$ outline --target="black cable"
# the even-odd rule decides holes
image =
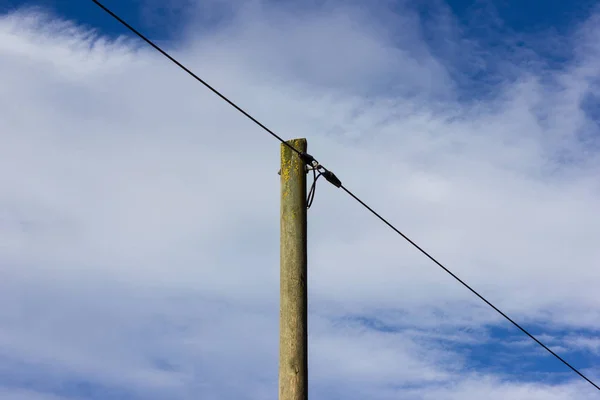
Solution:
[[[318,166],[321,171],[319,176],[323,175],[326,179],[335,186],[342,189],[349,195],[367,209],[388,226],[411,244],[432,261],[487,304],[529,337],[598,390],[600,390],[600,387],[593,382],[562,358],[550,349],[534,336],[509,317],[439,262],[370,207],[345,187],[335,175],[317,162],[313,157],[296,149],[272,131],[226,97],[183,65],[138,31],[97,0],[90,0],[93,2],[139,37],[202,84],[252,121],[299,155],[302,161],[307,165]],[[314,198],[314,183],[309,194]]]
[[[388,226],[422,253],[451,276],[492,308],[516,327],[532,339],[551,354],[597,389],[600,390],[599,386],[589,379],[561,357],[550,349],[534,336],[509,317],[466,283],[413,241],[360,199],[349,190],[342,185],[341,188],[348,194]]]
[[[317,176],[317,170],[316,168],[312,168],[313,174],[313,182],[310,189],[308,193],[306,204],[307,204],[307,209],[310,209],[315,197],[317,181],[323,174],[324,173],[319,172]]]
[[[301,154],[301,152],[282,139],[282,138],[253,117],[247,112],[230,100],[225,96],[178,61],[145,36],[138,31],[125,21],[97,0],[90,0],[93,2],[131,31],[171,61],[198,81],[245,116],[270,134],[299,155]]]

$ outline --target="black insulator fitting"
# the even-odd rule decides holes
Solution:
[[[314,157],[307,153],[301,152],[303,153],[299,153],[300,160],[301,159],[304,163],[305,164],[311,166],[315,160]]]
[[[338,179],[334,173],[328,170],[326,170],[322,172],[323,178],[324,176],[326,180],[335,186],[335,187],[340,188],[342,184],[340,180]]]

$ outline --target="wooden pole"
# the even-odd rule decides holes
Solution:
[[[307,170],[297,153],[282,143],[281,148],[281,170],[280,259],[280,319],[279,400],[308,400],[307,310],[307,223],[306,191]],[[295,139],[286,142],[302,153],[307,151],[307,139]]]

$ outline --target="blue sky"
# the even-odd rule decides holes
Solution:
[[[417,8],[426,16],[436,13],[441,5],[449,7],[460,22],[468,26],[474,25],[491,31],[496,30],[527,34],[550,29],[563,33],[569,33],[574,26],[587,18],[598,2],[585,0],[572,3],[556,0],[551,0],[543,2],[531,1],[525,3],[517,1],[484,1],[462,0],[445,2],[426,1],[418,2],[413,7]],[[174,27],[182,23],[182,9],[186,3],[176,2],[166,7],[138,0],[125,2],[107,0],[103,3],[137,26],[143,27],[153,38],[171,37]],[[93,3],[85,2],[75,3],[63,0],[39,1],[5,0],[2,5],[4,11],[26,6],[40,6],[48,8],[60,15],[97,28],[104,33],[113,35],[127,32],[102,14]],[[151,23],[146,17],[148,9],[163,18],[162,23]],[[496,18],[496,23],[490,24],[490,17]],[[387,9],[394,9],[393,1]],[[315,8],[320,2],[315,2]]]
[[[546,33],[565,35],[570,33],[591,14],[598,2],[591,0],[583,0],[572,3],[557,0],[524,2],[516,1],[432,1],[416,2],[408,7],[417,11],[422,18],[424,38],[429,38],[432,50],[443,59],[447,50],[439,33],[428,31],[428,24],[436,24],[440,16],[440,10],[449,11],[463,32],[463,40],[474,40],[493,56],[511,57],[506,48],[512,41],[531,47],[547,56],[544,62],[562,62],[569,56],[569,49],[562,46],[550,48],[537,38]],[[128,2],[108,1],[104,3],[154,40],[176,42],[191,21],[185,10],[189,4],[184,0],[173,1],[166,6],[160,2],[136,0]],[[128,30],[109,18],[91,2],[72,2],[64,0],[40,1],[5,0],[2,5],[3,11],[29,6],[40,6],[59,16],[99,30],[102,34],[111,37],[131,34]],[[228,17],[234,5],[210,1],[210,11],[199,21],[193,21],[202,29],[210,29]],[[500,73],[489,66],[483,71],[476,71],[464,85],[468,87],[470,95],[474,92],[480,93],[488,87],[483,84]],[[407,4],[385,1],[376,6],[367,6],[359,2],[350,2],[370,10],[374,14],[393,21],[394,12],[402,13]],[[315,2],[309,6],[291,1],[278,1],[275,3],[304,8],[318,7],[325,2]]]
[[[0,5],[0,74],[12,77],[3,89],[0,158],[0,270],[5,277],[0,290],[0,394],[2,398],[30,400],[107,399],[275,398],[277,392],[278,238],[276,144],[147,46],[117,40],[132,35],[90,1],[4,1]],[[511,1],[329,2],[178,0],[166,7],[156,0],[104,1],[105,5],[178,56],[187,65],[285,137],[307,136],[310,152],[333,168],[343,181],[481,293],[595,381],[599,381],[600,337],[596,238],[600,233],[598,90],[600,57],[597,1]],[[311,396],[327,398],[488,399],[595,399],[595,390],[334,189],[322,183],[310,215],[310,321]]]

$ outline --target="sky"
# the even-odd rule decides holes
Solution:
[[[0,240],[0,398],[13,400],[276,399],[277,393],[279,290],[279,143],[120,26],[91,1],[2,1],[0,12]],[[600,249],[596,241],[600,236],[600,9],[595,1],[408,1],[174,0],[165,5],[157,0],[107,1],[103,3],[167,49],[171,54],[284,138],[306,137],[310,152],[350,189],[474,288],[595,382],[600,382]],[[598,398],[598,391],[565,367],[338,189],[321,180],[308,216],[309,392],[311,398],[440,400],[473,399],[557,400]]]

